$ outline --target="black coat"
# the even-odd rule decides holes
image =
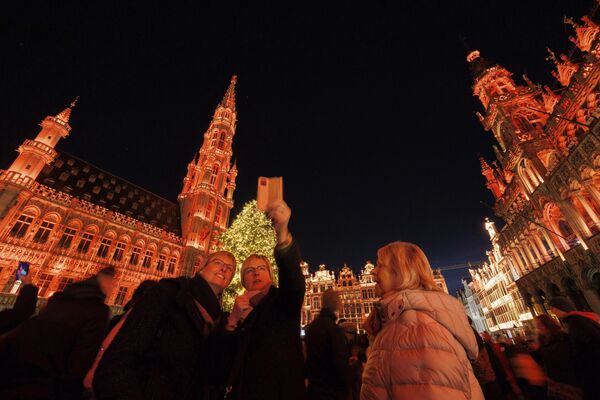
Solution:
[[[342,328],[336,324],[336,315],[327,309],[322,309],[318,317],[307,327],[305,340],[307,349],[307,367],[309,383],[308,392],[310,400],[317,399],[347,400],[350,392],[349,350],[347,341]]]
[[[600,326],[597,322],[598,318],[595,314],[582,312],[572,312],[561,320],[567,327],[571,344],[575,371],[582,377],[583,385],[584,399],[600,399],[600,386],[598,383],[598,368],[600,365]]]
[[[162,279],[156,286],[151,288],[138,300],[111,345],[106,351],[95,373],[93,385],[94,393],[97,399],[192,399],[201,400],[203,396],[204,374],[202,368],[209,367],[202,359],[201,354],[205,341],[211,330],[211,323],[203,318],[197,306],[196,301],[205,309],[216,324],[220,321],[222,314],[219,301],[206,282],[199,276],[192,278]]]
[[[542,340],[540,347],[536,352],[531,354],[544,368],[548,377],[554,381],[578,387],[582,385],[576,372],[570,366],[574,365],[572,351],[569,336],[565,333],[561,333],[553,336],[547,340]]]
[[[37,301],[38,288],[28,283],[21,288],[12,309],[4,310],[0,312],[0,335],[1,335],[15,328],[34,314],[36,309]]]
[[[241,339],[243,348],[246,343],[240,374],[234,384],[234,397],[241,400],[281,400],[306,399],[304,380],[303,361],[300,338],[300,315],[305,289],[305,283],[300,266],[300,253],[297,245],[294,241],[289,247],[281,249],[276,247],[275,256],[279,272],[279,288],[271,287],[268,293],[247,317],[242,326]]]
[[[63,292],[58,292],[50,298],[45,308],[36,316],[22,323],[19,327],[0,337],[0,399],[61,399],[80,398],[83,389],[82,380],[93,362],[101,344],[108,321],[109,309],[104,303],[105,296],[100,290],[97,279],[93,277],[86,280],[68,285]]]

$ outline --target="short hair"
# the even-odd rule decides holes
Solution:
[[[272,266],[270,261],[269,258],[263,255],[255,254],[250,254],[243,262],[240,271],[240,276],[242,284],[245,288],[244,283],[244,276],[245,270],[248,266],[248,262],[253,259],[257,259],[262,261],[265,262],[268,269],[268,271],[271,281],[275,280],[274,279]]]
[[[434,279],[431,267],[426,256],[419,246],[408,242],[395,241],[379,249],[377,253],[378,257],[378,261],[389,267],[389,271],[392,277],[392,286],[395,290],[418,289],[433,291],[441,291]]]
[[[339,294],[332,288],[330,288],[323,292],[322,299],[322,308],[325,308],[329,310],[334,310],[339,306],[340,300]]]
[[[110,266],[108,267],[102,268],[102,269],[98,271],[97,275],[102,275],[111,277],[115,277],[116,273],[116,271],[114,267]]]

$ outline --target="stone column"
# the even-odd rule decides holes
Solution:
[[[526,243],[525,243],[521,246],[531,266],[531,270],[533,270],[537,268],[537,262],[535,261],[535,257],[534,257]]]
[[[560,207],[563,212],[563,214],[566,218],[566,222],[568,223],[571,221],[570,225],[574,228],[573,230],[575,234],[579,240],[583,241],[582,235],[586,237],[591,236],[591,232],[588,227],[583,218],[570,200],[564,200],[560,202]]]
[[[511,256],[513,261],[515,265],[517,265],[519,271],[522,276],[526,274],[528,272],[527,271],[522,262],[520,259],[518,252],[515,247],[511,252]]]
[[[540,237],[540,233],[539,232],[535,232],[531,234],[541,252],[545,261],[550,261],[552,257],[551,257],[542,241]]]
[[[538,266],[541,266],[545,261],[531,236],[528,236],[526,239],[530,244],[537,258],[538,262]]]
[[[596,226],[600,226],[600,220],[596,213],[591,206],[584,196],[579,193],[575,195],[579,201]]]
[[[584,182],[584,186],[587,191],[589,192],[591,197],[598,206],[600,206],[600,191],[594,186],[593,182]]]

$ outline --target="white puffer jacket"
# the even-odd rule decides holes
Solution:
[[[361,400],[410,399],[426,400],[483,399],[483,394],[473,372],[469,359],[477,359],[478,349],[474,333],[469,325],[463,308],[458,300],[442,292],[418,290],[404,290],[386,297],[379,307],[382,326],[369,349],[369,354],[363,377]]]

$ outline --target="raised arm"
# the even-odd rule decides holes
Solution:
[[[269,218],[273,221],[277,242],[274,253],[278,268],[279,274],[279,281],[280,297],[283,305],[295,315],[299,315],[305,292],[305,282],[301,270],[300,264],[301,260],[299,247],[292,237],[288,229],[288,225],[291,215],[291,210],[283,200],[270,204],[267,211]]]

